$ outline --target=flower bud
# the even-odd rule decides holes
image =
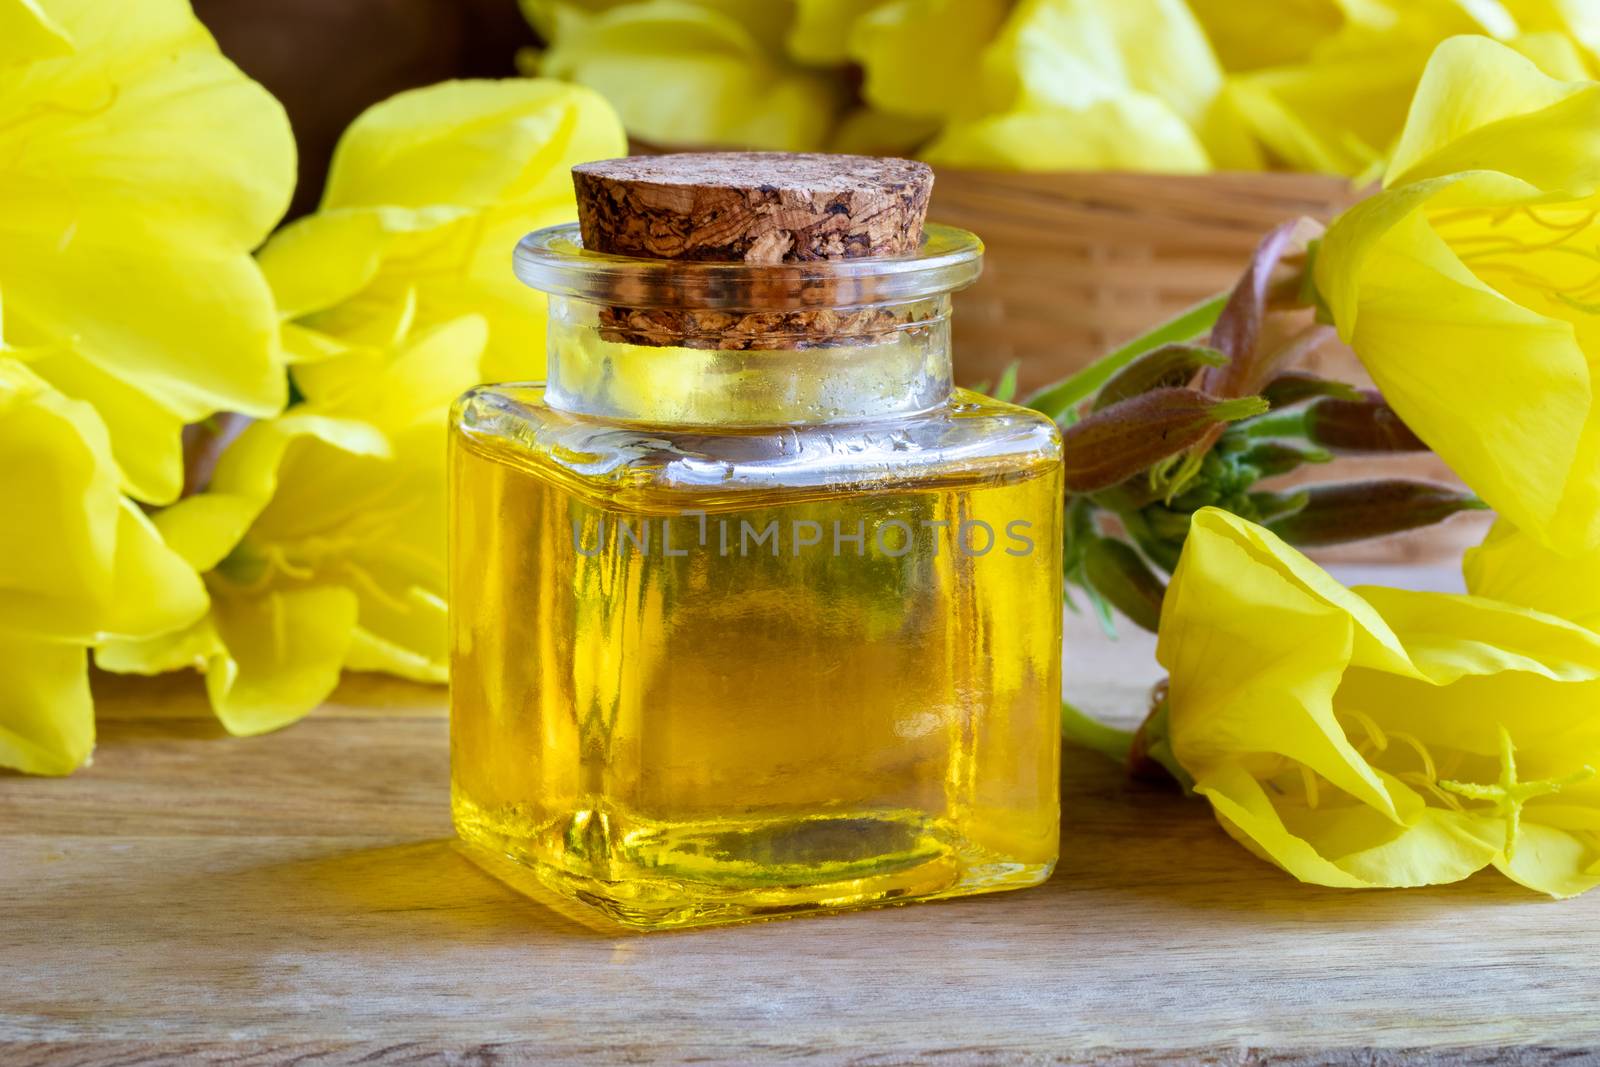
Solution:
[[[1165,584],[1150,568],[1137,551],[1125,542],[1103,537],[1090,542],[1085,557],[1085,576],[1091,588],[1131,621],[1152,633],[1158,629]]]
[[[1270,440],[1257,443],[1238,455],[1238,460],[1256,470],[1260,477],[1272,477],[1288,473],[1303,465],[1329,462],[1333,458],[1331,453],[1322,449],[1304,449],[1283,442]]]
[[[1149,352],[1130,363],[1108,380],[1095,397],[1091,409],[1098,411],[1116,402],[1157,389],[1189,385],[1198,370],[1207,367],[1219,367],[1227,362],[1227,356],[1213,348],[1189,344],[1168,344]]]
[[[1203,439],[1212,429],[1267,411],[1267,402],[1257,396],[1225,400],[1192,389],[1161,388],[1119,401],[1083,419],[1065,431],[1065,487],[1069,492],[1087,493],[1115,486]]]
[[[1434,483],[1397,479],[1319,485],[1306,490],[1306,505],[1294,513],[1267,524],[1269,528],[1291,544],[1301,547],[1325,546],[1383,536],[1431,525],[1462,511],[1486,509],[1486,505],[1472,494]]]
[[[1261,393],[1275,410],[1308,400],[1324,397],[1333,397],[1346,400],[1358,400],[1362,392],[1347,383],[1325,378],[1305,371],[1286,371],[1278,374],[1264,387]]]
[[[1304,426],[1308,440],[1339,452],[1356,453],[1383,453],[1428,451],[1429,447],[1415,435],[1375,390],[1362,390],[1358,399],[1321,398],[1306,410]]]

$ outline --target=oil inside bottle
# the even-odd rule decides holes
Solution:
[[[468,842],[537,876],[546,888],[630,925],[657,928],[1028,886],[1047,878],[1056,857],[1060,623],[1059,462],[1047,449],[918,449],[915,473],[896,468],[894,441],[852,458],[837,437],[721,435],[715,453],[770,450],[716,470],[697,469],[704,431],[620,426],[541,428],[535,404],[523,434],[455,431],[452,442],[453,804],[457,828]],[[990,423],[1017,409],[958,392],[940,440],[994,440]]]

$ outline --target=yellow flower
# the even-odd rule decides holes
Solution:
[[[268,416],[283,406],[286,388],[270,294],[250,253],[283,213],[293,185],[294,151],[288,123],[278,103],[225,59],[183,0],[95,3],[78,0],[0,0],[0,290],[7,339],[37,375],[67,395],[91,402],[107,428],[127,492],[149,503],[174,500],[182,486],[181,427],[223,409]]]
[[[591,91],[550,81],[452,81],[398,95],[363,112],[345,133],[336,151],[320,211],[282,229],[261,252],[260,260],[286,322],[283,336],[302,390],[313,375],[359,389],[366,365],[349,348],[382,348],[406,333],[474,313],[485,317],[491,333],[483,373],[495,381],[542,376],[545,327],[545,298],[518,283],[508,267],[512,248],[526,232],[576,215],[569,169],[576,163],[623,154],[626,140],[612,110]]]
[[[1230,835],[1303,881],[1339,887],[1410,886],[1456,881],[1490,864],[1517,882],[1553,896],[1572,896],[1600,882],[1600,716],[1600,634],[1519,606],[1477,597],[1374,588],[1346,589],[1277,537],[1235,516],[1210,508],[1198,513],[1164,603],[1158,657],[1170,673],[1168,728],[1172,751]]]
[[[66,774],[87,760],[94,741],[93,711],[87,676],[87,646],[113,635],[141,636],[186,625],[205,610],[205,593],[196,574],[166,546],[142,511],[118,491],[121,480],[105,425],[88,403],[67,398],[17,360],[0,355],[0,499],[8,502],[0,533],[0,765],[40,774]]]
[[[302,403],[276,419],[251,425],[223,454],[208,490],[160,512],[154,520],[169,543],[205,575],[212,608],[205,618],[187,629],[140,641],[107,642],[96,654],[101,667],[120,672],[156,673],[188,666],[203,668],[213,709],[230,732],[249,735],[278,728],[304,715],[332,692],[342,669],[379,670],[423,681],[443,682],[446,670],[444,550],[445,418],[452,399],[480,380],[479,361],[489,333],[482,317],[466,316],[422,331],[388,349],[358,353],[365,371],[356,389],[325,381]]]
[[[847,98],[841,79],[795,66],[784,54],[784,41],[794,4],[773,0],[751,3],[746,0],[643,0],[588,13],[581,4],[546,0],[533,4],[536,24],[544,28],[551,47],[532,62],[539,75],[572,81],[598,91],[617,108],[629,133],[649,143],[664,146],[723,146],[796,151],[819,150]]]
[[[977,104],[964,109],[923,154],[929,161],[968,166],[999,166],[1018,169],[1099,168],[1180,171],[1256,166],[1253,145],[1233,115],[1220,68],[1202,30],[1181,0],[1126,0],[1113,4],[1089,0],[1023,0],[982,54]],[[975,95],[942,67],[919,68],[920,81],[943,79],[947,91],[969,100]],[[918,95],[928,95],[924,86],[915,84]]]
[[[1600,83],[1554,81],[1513,50],[1483,38],[1463,37],[1445,42],[1430,62],[1381,191],[1347,212],[1331,225],[1316,260],[1315,282],[1335,322],[1403,420],[1502,516],[1542,544],[1566,554],[1600,548],[1600,419],[1591,378],[1600,358]]]

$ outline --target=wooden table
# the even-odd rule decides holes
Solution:
[[[1057,876],[1041,889],[975,900],[688,933],[614,938],[596,934],[510,892],[455,852],[447,811],[446,725],[442,692],[376,679],[354,679],[316,716],[277,734],[244,741],[222,736],[191,677],[101,684],[102,736],[93,766],[66,781],[0,777],[0,1063],[123,1064],[177,1055],[253,1063],[288,1059],[411,1063],[441,1051],[469,1063],[562,1058],[583,1061],[686,1059],[738,1064],[761,1058],[831,1062],[1027,1062],[1394,1063],[1410,1055],[1446,1063],[1531,1062],[1554,1049],[1584,1063],[1600,1057],[1600,894],[1555,904],[1490,873],[1438,890],[1354,893],[1303,886],[1248,854],[1217,829],[1204,803],[1124,781],[1114,766],[1090,753],[1067,752],[1063,860]],[[1105,717],[1136,711],[1155,669],[1144,637],[1109,645],[1076,623],[1069,644],[1069,690]]]

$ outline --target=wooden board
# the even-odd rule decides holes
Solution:
[[[1067,753],[1063,864],[1043,888],[975,900],[689,933],[613,938],[592,933],[505,889],[454,851],[447,811],[446,725],[441,692],[374,678],[354,679],[312,719],[274,735],[244,741],[222,737],[191,678],[103,682],[101,741],[93,767],[66,781],[0,777],[0,1062],[11,1064],[130,1064],[177,1056],[232,1062],[419,1062],[442,1052],[474,1065],[527,1060],[873,1063],[1146,1062],[1264,1063],[1535,1062],[1555,1052],[1582,1063],[1600,1059],[1599,894],[1556,904],[1488,873],[1451,888],[1364,893],[1304,887],[1246,853],[1218,830],[1203,803],[1128,782],[1096,755]],[[1135,714],[1155,670],[1146,637],[1109,644],[1075,621],[1068,642],[1069,691],[1103,716]],[[1449,583],[1449,575],[1409,573],[1411,583]]]

